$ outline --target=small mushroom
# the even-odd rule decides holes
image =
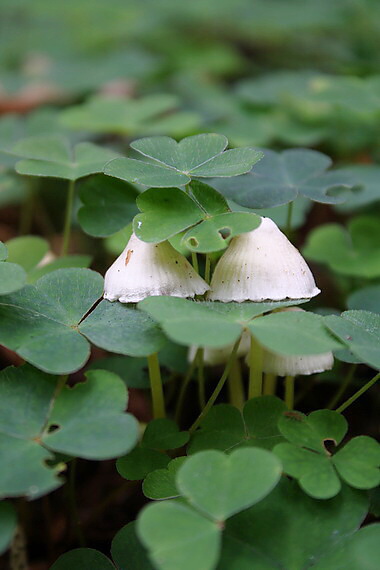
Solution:
[[[208,290],[209,286],[195,271],[189,262],[166,241],[159,243],[146,243],[141,240],[133,233],[124,250],[108,270],[105,275],[104,298],[110,301],[119,301],[123,303],[136,303],[149,296],[167,295],[179,297],[192,297],[203,294]]]
[[[217,264],[212,279],[208,296],[210,300],[243,302],[247,300],[256,301],[312,298],[321,292],[315,285],[314,278],[306,262],[299,252],[290,242],[271,219],[263,217],[259,227],[250,232],[242,234],[232,239],[230,245]]]

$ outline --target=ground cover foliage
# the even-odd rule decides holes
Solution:
[[[380,448],[379,444],[380,296],[380,80],[379,5],[375,0],[303,1],[196,0],[192,2],[80,1],[60,3],[3,0],[0,11],[0,567],[39,570],[234,570],[377,570],[380,553]],[[177,265],[204,290],[222,287],[215,267],[239,236],[263,234],[263,216],[272,219],[308,262],[321,293],[236,298],[232,286],[227,298],[198,293],[183,295],[174,287],[127,302],[109,301],[110,278],[104,282],[105,272],[120,254],[124,273],[135,251],[124,250],[131,236],[147,252],[156,247],[163,259]],[[268,281],[291,282],[292,266],[280,275],[279,245],[263,242]],[[236,290],[260,278],[241,263],[225,274]],[[140,261],[132,282],[153,271],[155,260]],[[175,268],[170,282],[184,282]],[[254,240],[243,255],[253,256]]]

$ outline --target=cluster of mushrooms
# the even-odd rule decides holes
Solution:
[[[207,293],[206,300],[223,302],[266,301],[278,301],[296,299],[309,299],[320,293],[315,283],[314,278],[306,262],[298,251],[270,218],[262,217],[260,225],[252,231],[233,238],[216,265],[210,285],[201,278],[184,256],[174,249],[168,241],[157,243],[147,243],[140,240],[133,234],[124,250],[108,270],[105,276],[104,298],[110,301],[119,301],[123,303],[136,303],[149,296],[165,295],[190,298]],[[315,355],[286,356],[264,349],[262,369],[265,373],[278,376],[308,375],[330,369],[333,365],[333,354],[329,352]],[[211,365],[218,364],[226,361],[231,351],[231,345],[220,349],[206,348],[203,355],[205,363]],[[250,335],[243,333],[239,349],[239,356],[249,353]],[[283,311],[303,311],[297,307],[289,307],[278,310]],[[188,359],[193,359],[197,348],[191,347]]]

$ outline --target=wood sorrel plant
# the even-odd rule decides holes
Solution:
[[[15,165],[19,174],[70,180],[60,257],[46,258],[49,247],[44,239],[30,236],[0,244],[0,343],[22,360],[0,372],[0,448],[1,452],[0,493],[5,500],[0,505],[1,548],[15,547],[17,519],[12,501],[18,496],[34,501],[63,486],[69,487],[71,540],[51,569],[119,569],[200,570],[243,568],[301,570],[353,567],[361,549],[376,550],[380,530],[375,523],[358,530],[368,513],[379,512],[375,490],[380,481],[380,445],[365,434],[345,441],[348,425],[342,413],[377,381],[379,374],[368,380],[368,367],[379,370],[380,315],[354,305],[340,316],[334,311],[303,310],[299,307],[320,293],[305,259],[262,209],[286,204],[286,232],[294,237],[293,202],[299,193],[314,201],[329,203],[342,201],[342,190],[349,191],[348,175],[329,170],[330,160],[319,152],[301,149],[277,153],[244,148],[227,150],[228,139],[219,134],[203,134],[176,140],[161,136],[140,139],[130,143],[135,157],[120,157],[113,151],[82,142],[73,149],[57,135],[19,141],[11,150],[23,159]],[[112,560],[99,551],[86,547],[86,522],[75,499],[75,461],[116,459],[117,472],[128,481],[142,481],[143,495],[153,501],[139,509],[135,518],[129,510],[111,545]],[[89,257],[68,255],[75,197],[74,181],[89,176],[79,187],[80,207],[76,218],[84,232],[94,237],[121,236],[116,249],[119,256],[103,276],[89,268]],[[150,391],[153,419],[143,423],[141,413],[132,414],[137,389]],[[336,358],[335,371],[325,379],[338,384],[325,408],[318,410],[323,383],[314,375],[331,369]],[[316,237],[304,250],[314,252],[309,258],[319,259]],[[305,391],[313,387],[306,375],[312,375],[316,388],[308,398]],[[144,391],[144,411],[149,398]]]

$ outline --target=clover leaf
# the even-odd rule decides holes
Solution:
[[[302,195],[313,201],[332,204],[344,202],[347,194],[353,185],[351,175],[344,172],[326,170],[333,164],[329,157],[317,151],[306,149],[296,149],[286,150],[279,153],[264,148],[264,157],[252,171],[237,177],[230,181],[220,180],[211,180],[211,185],[216,187],[225,196],[244,206],[251,208],[269,208],[291,202],[296,199],[298,195]]]
[[[91,570],[115,570],[115,568],[111,561],[103,554],[95,549],[82,547],[84,548],[79,548],[66,552],[59,557],[52,566],[50,570],[80,570],[86,568],[91,568]]]
[[[285,473],[296,478],[302,488],[309,496],[319,499],[327,499],[335,496],[342,489],[339,474],[345,482],[358,489],[368,489],[377,486],[380,482],[380,446],[374,439],[364,436],[354,438],[345,446],[332,455],[326,448],[326,442],[332,442],[336,447],[340,444],[347,430],[347,422],[339,413],[328,410],[321,410],[310,413],[307,417],[297,412],[285,412],[279,421],[278,426],[281,433],[291,443],[279,443],[274,449],[274,453],[279,456],[283,463]]]
[[[133,450],[127,455],[118,459],[117,464],[117,468],[120,474],[125,478],[131,480],[137,480],[144,479],[151,472],[159,469],[164,468],[168,465],[170,458],[167,454],[160,452],[160,450],[169,450],[181,447],[187,443],[189,436],[188,432],[184,431],[180,431],[176,423],[171,419],[161,418],[150,421],[145,430],[140,446]]]
[[[155,320],[160,323],[162,328],[169,338],[180,344],[219,347],[235,342],[246,327],[251,326],[250,322],[255,317],[273,309],[304,302],[306,300],[275,302],[260,302],[232,303],[207,302],[199,303],[175,297],[159,296],[145,299],[138,304],[139,308],[146,312]],[[339,344],[333,338],[329,345]],[[325,337],[327,333],[320,333],[316,330],[316,334]],[[256,332],[252,329],[253,335]]]
[[[142,212],[134,218],[134,230],[137,236],[144,241],[153,242],[163,241],[192,226],[183,236],[181,241],[188,249],[204,253],[213,251],[217,251],[226,247],[228,238],[240,233],[253,230],[259,225],[260,219],[253,213],[231,212],[223,196],[209,186],[194,180],[190,185],[189,195],[178,188],[149,189],[141,194],[137,200],[137,204]]]
[[[277,427],[278,420],[286,409],[284,402],[275,396],[264,396],[249,400],[245,405],[242,413],[236,408],[228,404],[220,404],[212,408],[201,423],[199,429],[193,434],[187,453],[192,454],[202,450],[215,449],[228,452],[238,447],[250,446],[255,447],[260,447],[271,450],[277,443],[284,441]]]
[[[12,153],[25,159],[16,163],[16,171],[20,174],[42,177],[60,178],[73,181],[91,174],[102,172],[105,163],[118,155],[113,151],[87,142],[79,143],[72,148],[69,140],[59,135],[43,135],[24,139],[15,144],[12,149]]]
[[[163,346],[165,339],[155,323],[145,314],[118,304],[112,304],[107,301],[100,303],[93,312],[84,318],[103,293],[103,278],[98,274],[88,269],[79,269],[72,268],[57,270],[39,279],[35,285],[28,285],[19,291],[0,297],[0,315],[3,325],[0,331],[0,343],[19,354],[23,358],[42,370],[55,374],[65,374],[80,369],[89,358],[90,346],[87,338],[96,345],[111,351],[136,356],[145,356],[158,350]]]
[[[111,551],[112,557],[116,565],[120,570],[126,568],[142,570],[154,570],[154,568],[148,557],[147,551],[141,543],[137,536],[135,522],[131,522],[120,529],[113,538],[111,546]]]
[[[17,515],[15,510],[13,506],[9,502],[3,501],[0,504],[0,554],[2,554],[8,547],[15,533],[17,526]]]
[[[262,158],[262,153],[249,148],[235,149],[225,151],[228,141],[223,135],[211,134],[202,134],[184,138],[178,143],[170,137],[159,136],[140,139],[131,143],[131,147],[146,158],[144,159],[120,158],[109,161],[104,170],[105,174],[131,182],[154,187],[165,187],[187,185],[193,177],[230,177],[239,175],[249,171],[256,162]]]
[[[364,310],[366,311],[380,314],[380,285],[372,285],[358,290],[348,296],[347,303],[348,309],[355,310]]]
[[[325,317],[324,323],[334,335],[357,357],[363,362],[376,369],[380,369],[380,356],[379,352],[380,334],[380,315],[369,311],[353,310],[344,312],[341,316],[332,315]]]
[[[24,270],[20,265],[6,261],[8,257],[8,248],[0,241],[0,295],[5,295],[19,290],[26,284],[26,274]]]
[[[338,224],[326,224],[310,232],[303,252],[306,257],[314,261],[325,263],[334,271],[343,275],[371,278],[380,277],[380,224],[377,218],[369,216],[360,216],[349,221],[347,230]]]
[[[115,179],[108,178],[103,175],[97,175],[84,182],[80,188],[79,194],[82,205],[78,212],[78,220],[83,230],[88,234],[92,236],[101,237],[109,236],[124,228],[127,224],[131,222],[137,210],[135,201],[138,194],[137,190],[128,184]]]
[[[273,570],[281,568],[300,570],[318,567],[318,560],[329,553],[333,553],[352,536],[365,518],[368,508],[368,501],[366,494],[345,486],[338,496],[323,501],[314,499],[304,494],[295,482],[283,477],[274,490],[262,501],[228,520],[223,535],[223,546],[218,570],[227,570],[235,565],[236,568],[256,568],[260,570]],[[322,568],[324,570],[341,569],[333,564]]]
[[[119,377],[107,371],[95,371],[87,373],[87,381],[72,388],[66,387],[60,390],[60,380],[37,370],[29,365],[25,365],[20,368],[9,367],[1,372],[1,399],[0,444],[4,464],[0,476],[0,496],[26,495],[30,498],[36,498],[59,486],[63,482],[57,476],[65,466],[61,463],[56,463],[54,467],[48,467],[46,460],[52,458],[52,451],[90,459],[105,459],[122,455],[136,443],[138,431],[136,420],[129,414],[124,413],[127,403],[127,389]]]
[[[64,110],[60,115],[61,123],[65,126],[75,130],[82,130],[90,132],[132,136],[141,135],[168,133],[174,136],[189,132],[198,127],[200,117],[197,113],[186,111],[178,111],[179,101],[175,95],[163,94],[155,94],[136,99],[114,98],[97,96],[91,98],[84,103]]]
[[[45,240],[37,236],[22,236],[9,240],[6,244],[9,254],[8,260],[18,264],[22,267],[27,274],[27,283],[33,283],[46,274],[62,268],[88,267],[92,258],[88,255],[67,255],[56,258],[49,250],[49,243]]]
[[[186,460],[186,457],[179,457],[172,460],[168,463],[166,468],[153,470],[145,477],[142,488],[145,496],[152,499],[158,500],[175,498],[180,496],[181,494],[176,485],[176,477],[179,469]]]

